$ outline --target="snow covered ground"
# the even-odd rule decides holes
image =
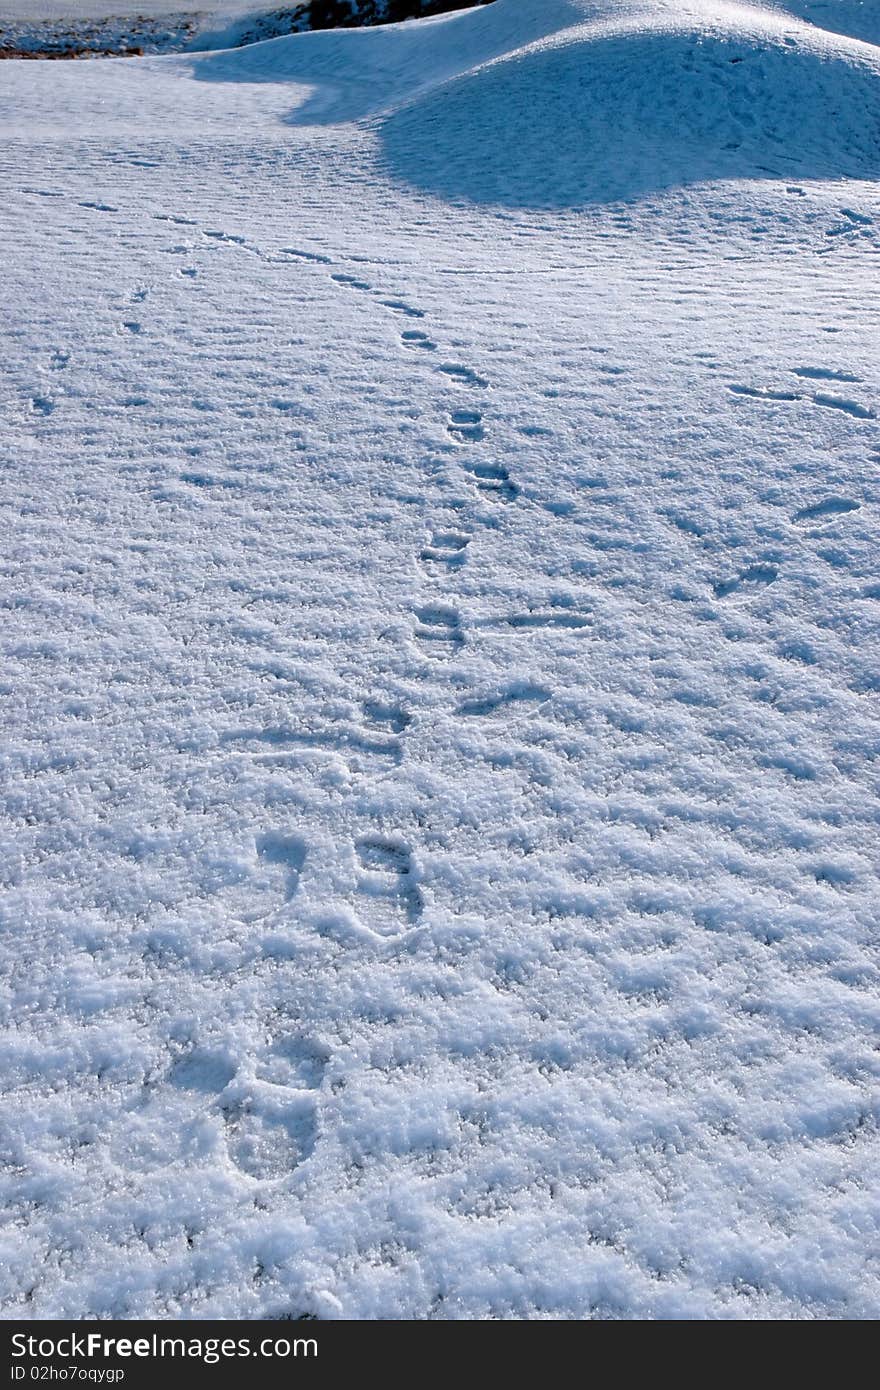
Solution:
[[[774,9],[702,0],[499,0],[492,6],[398,27],[309,34],[225,53],[77,63],[6,62],[0,70],[3,280],[2,835],[2,1306],[6,1317],[861,1319],[879,1316],[878,765],[880,672],[878,270],[880,238],[880,48]]]

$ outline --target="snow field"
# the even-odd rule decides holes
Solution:
[[[13,542],[4,561],[4,1172],[3,1303],[6,1316],[791,1318],[876,1316],[877,1066],[877,438],[876,147],[852,114],[876,101],[877,55],[750,9],[703,5],[668,27],[669,7],[643,6],[623,36],[619,8],[497,0],[496,6],[398,30],[309,35],[227,55],[82,64],[9,64],[3,145],[5,275],[3,505]],[[614,153],[599,147],[600,85],[621,108]],[[558,141],[563,97],[595,153]],[[791,105],[809,89],[817,114],[794,122]]]

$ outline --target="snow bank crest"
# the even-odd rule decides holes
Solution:
[[[496,0],[495,4],[413,25],[307,34],[197,59],[193,69],[200,80],[299,83],[299,102],[287,116],[292,125],[325,125],[375,118],[384,166],[394,178],[444,198],[517,206],[571,207],[635,196],[670,187],[736,178],[874,178],[880,169],[880,52],[867,44],[817,28],[779,10],[707,0],[672,6],[664,0],[620,6],[583,0]]]

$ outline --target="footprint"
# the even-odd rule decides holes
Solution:
[[[136,321],[123,321],[122,328],[134,335],[139,335],[142,331],[142,326],[140,322]]]
[[[199,894],[212,913],[221,913],[226,919],[246,924],[256,923],[271,916],[296,894],[300,874],[306,858],[307,846],[300,837],[269,832],[259,836],[253,841],[250,853],[235,852],[217,853],[205,859],[197,886]]]
[[[757,388],[739,384],[731,384],[727,387],[731,393],[751,398],[788,402],[792,402],[802,399],[801,395],[796,392],[790,392],[768,388]]]
[[[384,306],[394,311],[402,314],[408,317],[421,319],[425,317],[424,311],[414,307],[401,300],[391,299],[385,299],[381,301]]]
[[[459,442],[480,442],[484,437],[485,432],[482,423],[482,415],[477,410],[462,410],[451,413],[448,428],[448,433]]]
[[[870,217],[847,208],[840,208],[840,213],[846,220],[842,223],[836,225],[826,231],[826,236],[833,237],[844,235],[864,235],[867,229],[873,227],[873,222]]]
[[[801,378],[811,380],[830,380],[848,383],[859,383],[862,379],[856,375],[845,371],[818,367],[807,367],[791,368],[793,374]]]
[[[457,653],[464,644],[465,640],[459,614],[455,609],[443,606],[431,605],[414,610],[417,623],[414,635],[424,654],[437,659],[447,659]]]
[[[199,1092],[205,1094],[219,1094],[232,1081],[236,1070],[229,1058],[222,1053],[194,1048],[178,1058],[173,1064],[167,1078],[176,1088]]]
[[[274,833],[260,835],[256,842],[258,853],[262,861],[269,865],[276,866],[284,870],[284,892],[285,900],[289,901],[295,894],[298,888],[300,875],[306,859],[307,849],[306,843],[298,836],[282,835]]]
[[[66,350],[56,349],[53,353],[49,364],[51,370],[62,370],[68,367],[70,360],[70,352]]]
[[[519,705],[525,706],[543,704],[552,697],[552,692],[546,688],[530,684],[517,684],[500,694],[482,697],[475,697],[462,702],[455,711],[461,717],[487,717],[502,713],[509,713],[512,707]]]
[[[193,267],[185,267],[180,269],[179,273],[184,276],[191,278],[195,278],[198,274],[198,270]]]
[[[41,396],[34,396],[31,401],[31,407],[33,411],[44,416],[48,416],[52,414],[55,409],[55,403],[48,398]]]
[[[223,742],[255,742],[269,745],[277,750],[286,748],[316,752],[327,756],[340,755],[350,770],[364,773],[398,765],[402,760],[403,754],[399,741],[392,737],[370,737],[366,730],[340,723],[320,728],[246,728],[225,732]],[[263,761],[276,765],[280,762],[290,762],[290,757],[277,752],[264,756]],[[294,754],[296,761],[301,761],[301,755]]]
[[[503,465],[486,463],[473,463],[465,466],[475,479],[478,490],[494,500],[504,502],[514,501],[519,495],[520,489],[511,479],[507,470]]]
[[[330,1051],[320,1044],[300,1035],[276,1038],[256,1066],[256,1076],[275,1085],[302,1090],[320,1088],[330,1057]]]
[[[814,404],[824,407],[839,410],[857,419],[867,420],[876,418],[876,413],[869,408],[849,399],[821,393],[817,393],[812,398]]]
[[[490,383],[471,369],[461,365],[452,363],[439,364],[439,370],[459,384],[486,389]]]
[[[372,288],[369,283],[347,273],[334,273],[330,278],[335,282],[349,288],[361,291],[368,291]]]
[[[419,557],[424,567],[430,572],[448,572],[462,567],[466,561],[466,549],[470,542],[470,536],[457,531],[441,531],[433,533],[430,542],[422,550]]]
[[[194,220],[181,216],[166,214],[154,214],[153,219],[161,222],[170,223],[177,225],[192,226],[198,225]]]
[[[402,734],[411,722],[411,716],[400,706],[370,700],[363,703],[362,708],[365,721],[377,728],[387,728],[396,734]]]
[[[404,346],[427,351],[435,351],[438,345],[432,340],[425,333],[418,330],[406,330],[401,335],[401,340]]]
[[[793,521],[798,522],[808,522],[828,517],[846,514],[860,509],[860,504],[854,500],[843,498],[829,498],[823,501],[801,509],[794,514]]]
[[[242,236],[231,234],[216,230],[205,230],[203,233],[204,236],[219,242],[237,245],[245,245],[245,238]]]
[[[772,565],[758,564],[747,568],[735,577],[725,580],[715,581],[712,586],[716,597],[725,598],[742,590],[753,591],[772,583],[778,578],[778,569]]]
[[[291,1090],[287,1099],[280,1087],[278,1100],[268,1103],[262,1098],[226,1110],[227,1130],[226,1142],[230,1159],[246,1176],[268,1182],[289,1176],[313,1151],[317,1134],[315,1097]]]
[[[399,930],[401,916],[409,925],[419,921],[423,908],[422,896],[416,880],[414,864],[410,847],[402,840],[375,836],[363,836],[356,842],[355,847],[363,873],[359,883],[360,891],[372,897],[374,909],[372,926],[386,935]]]
[[[236,481],[199,471],[188,470],[183,472],[179,475],[182,482],[190,486],[202,489],[220,488],[235,489],[242,486]]]
[[[82,201],[77,204],[84,208],[103,212],[114,213],[118,212],[118,208],[111,205],[99,202],[87,201]]]
[[[279,249],[281,253],[306,262],[328,265],[332,263],[331,258],[325,255],[294,247],[284,247]]]
[[[590,616],[578,612],[566,604],[559,603],[536,608],[530,607],[524,612],[510,615],[494,621],[491,625],[495,626],[500,625],[519,630],[536,629],[557,629],[582,630],[591,627],[593,621]]]

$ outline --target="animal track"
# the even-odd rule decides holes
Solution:
[[[480,442],[484,437],[485,432],[482,424],[482,415],[477,410],[462,410],[451,413],[448,428],[448,433],[459,442]]]
[[[154,214],[153,218],[158,221],[183,226],[197,226],[196,222],[192,219],[181,216],[168,214]]]
[[[357,840],[355,846],[359,862],[364,873],[359,884],[360,890],[371,897],[377,910],[378,930],[386,935],[398,930],[401,914],[410,925],[418,921],[423,909],[422,895],[417,883],[411,849],[401,840],[375,836],[364,836]]]
[[[435,351],[438,345],[424,333],[419,330],[406,330],[401,335],[401,340],[404,346],[427,351]]]
[[[49,364],[51,369],[56,371],[64,369],[68,367],[70,360],[70,352],[62,349],[56,349],[53,353]]]
[[[429,605],[415,610],[416,619],[415,638],[426,656],[439,659],[446,659],[457,653],[464,644],[465,640],[459,614],[455,609],[443,606]]]
[[[466,561],[466,549],[470,542],[470,536],[457,531],[442,531],[433,533],[430,543],[423,548],[420,554],[420,559],[425,568],[439,573],[446,572],[462,567]]]
[[[511,479],[507,470],[503,465],[477,462],[465,465],[474,478],[479,491],[496,501],[507,502],[514,501],[519,495],[520,489]]]
[[[123,321],[122,328],[133,335],[139,335],[142,331],[142,326],[140,322],[136,321]]]
[[[79,206],[87,209],[109,213],[117,213],[119,209],[111,205],[99,202],[89,201],[82,201],[78,203]]]
[[[41,396],[34,396],[31,401],[31,407],[35,412],[44,416],[49,416],[55,411],[55,403],[48,398]]]
[[[439,370],[458,384],[486,389],[490,383],[471,369],[459,364],[449,363],[439,364]]]
[[[860,504],[854,500],[843,498],[829,498],[823,501],[801,509],[795,513],[793,520],[797,522],[808,522],[834,516],[846,514],[860,509]]]
[[[726,598],[742,590],[756,590],[772,583],[778,578],[778,569],[774,566],[766,564],[758,564],[749,567],[733,578],[714,582],[712,587],[717,598]]]

